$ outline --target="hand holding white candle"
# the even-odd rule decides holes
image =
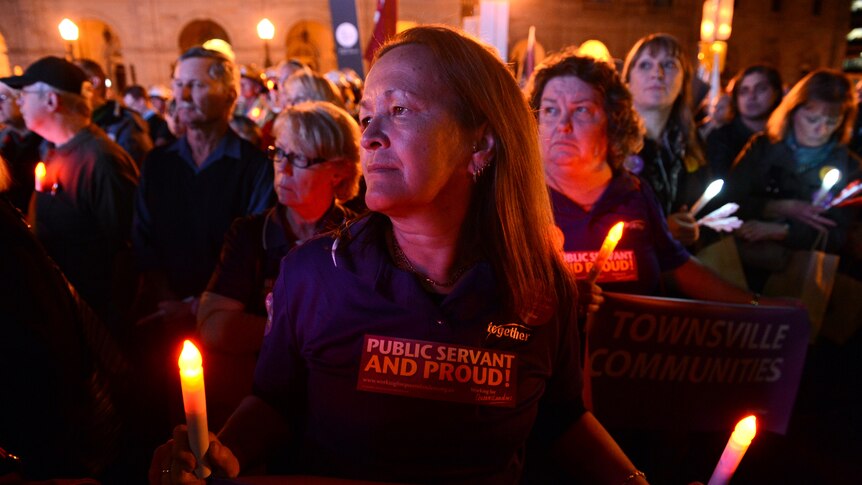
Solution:
[[[699,211],[707,204],[722,190],[724,182],[722,179],[718,179],[710,183],[702,195],[691,208],[689,212],[692,216],[696,216]]]
[[[837,169],[833,168],[827,172],[823,177],[821,187],[815,194],[812,201],[812,205],[817,206],[821,206],[832,187],[841,179],[841,172]]]
[[[604,264],[610,256],[623,234],[624,222],[618,222],[609,231],[603,243],[590,271],[587,281],[592,284],[596,281],[602,269]]]
[[[750,415],[737,423],[731,436],[707,485],[722,485],[727,484],[735,471],[756,433],[756,416]]]
[[[188,432],[188,436],[190,447],[197,460],[198,465],[195,471],[197,478],[207,478],[211,472],[204,462],[202,457],[206,454],[209,442],[204,384],[202,362],[202,356],[191,340],[185,340],[181,354],[178,361],[180,372],[183,400]]]
[[[35,188],[34,186],[36,192],[42,192],[44,187],[44,183],[46,175],[46,168],[44,163],[40,161],[37,164],[34,171],[35,177]]]

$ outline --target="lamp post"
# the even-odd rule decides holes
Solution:
[[[704,62],[707,54],[711,54],[710,99],[710,112],[714,108],[720,89],[720,77],[727,51],[727,41],[731,35],[734,0],[705,0],[703,7],[703,16],[701,26],[701,51],[704,55]]]
[[[79,28],[73,21],[65,17],[58,25],[58,29],[61,37],[66,43],[66,56],[69,61],[74,61],[74,42],[78,40],[79,36]]]
[[[275,28],[272,22],[268,18],[263,18],[257,25],[257,31],[259,38],[263,41],[264,47],[264,67],[267,68],[271,66],[272,62],[270,57],[269,46],[268,42],[274,38]]]

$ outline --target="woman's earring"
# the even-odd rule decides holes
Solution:
[[[472,174],[473,182],[477,184],[478,180],[487,167],[489,167],[491,163],[489,160],[487,163],[475,170]]]

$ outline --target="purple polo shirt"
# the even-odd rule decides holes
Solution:
[[[589,212],[557,191],[549,188],[556,225],[562,230],[564,237],[564,257],[580,277],[586,275],[585,268],[576,266],[591,258],[588,253],[598,251],[612,226],[621,220],[625,222],[623,236],[617,245],[611,262],[614,266],[601,276],[598,284],[606,291],[635,294],[654,295],[658,294],[661,274],[675,269],[689,260],[690,254],[671,235],[657,199],[650,188],[632,175],[622,173],[614,176],[604,192]]]
[[[263,343],[254,379],[255,394],[283,412],[297,431],[292,449],[295,472],[363,479],[406,482],[463,481],[471,483],[515,483],[522,472],[526,440],[538,418],[550,441],[555,438],[584,413],[576,324],[570,305],[563,303],[565,310],[543,325],[528,327],[500,311],[503,305],[491,265],[481,262],[468,271],[446,297],[424,292],[415,275],[395,267],[387,250],[386,235],[391,226],[385,216],[373,214],[354,223],[339,239],[335,252],[332,237],[319,238],[293,250],[285,258],[274,290],[273,319]],[[429,398],[437,389],[433,377],[404,390],[402,395],[358,389],[369,336],[404,339],[435,347],[456,348],[465,355],[504,355],[513,362],[511,388],[515,398],[510,406],[493,406],[442,395]],[[493,324],[502,324],[518,331],[492,331]]]

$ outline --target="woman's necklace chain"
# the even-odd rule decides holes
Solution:
[[[453,287],[466,271],[472,267],[473,263],[464,265],[456,269],[448,280],[442,281],[438,281],[418,271],[406,256],[399,244],[394,234],[392,234],[392,245],[395,262],[398,267],[415,275],[431,286],[441,288],[449,288]]]

